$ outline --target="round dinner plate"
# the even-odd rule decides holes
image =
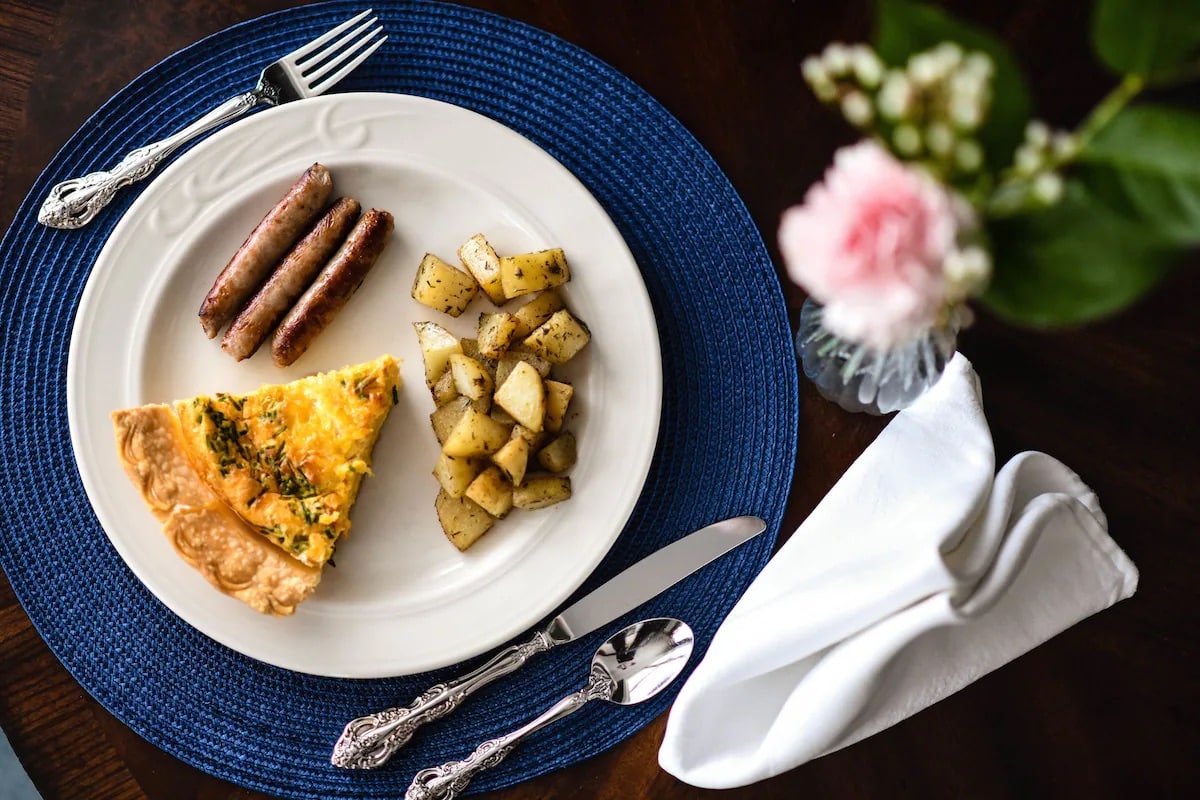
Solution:
[[[67,404],[72,443],[86,492],[108,537],[128,566],[158,599],[197,630],[247,656],[292,670],[328,676],[365,678],[410,674],[452,664],[492,649],[541,621],[584,581],[611,546],[635,507],[654,452],[663,388],[656,323],[637,265],[615,226],[583,185],[551,156],[517,133],[481,115],[443,102],[398,94],[356,93],[300,101],[253,115],[200,143],[156,177],[127,212],[97,258],[75,317],[67,369]],[[374,476],[365,481],[353,513],[354,525],[314,594],[289,618],[266,617],[215,590],[177,555],[120,467],[109,414],[118,409],[224,391],[236,393],[375,358],[386,352],[401,358],[404,386],[373,454]],[[432,505],[438,486],[430,473],[440,451],[427,419],[433,408],[412,323],[431,318],[461,336],[471,336],[479,313],[493,308],[482,295],[456,320],[410,299],[416,265],[427,251],[453,262],[459,244],[481,231],[502,255],[562,246],[571,265],[572,279],[563,292],[568,306],[592,329],[591,345],[560,372],[577,387],[568,426],[578,436],[580,453],[572,474],[573,498],[543,511],[513,513],[464,554],[443,536]],[[195,313],[214,278],[251,229],[307,167],[318,161],[330,168],[338,194],[393,213],[397,226],[389,245],[361,288],[308,352],[289,368],[274,367],[267,348],[238,364],[202,333]]]

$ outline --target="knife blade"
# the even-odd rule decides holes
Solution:
[[[649,600],[766,529],[766,522],[755,516],[743,516],[723,520],[689,534],[638,561],[567,608],[528,641],[505,648],[483,666],[451,682],[430,687],[407,707],[397,707],[356,718],[346,725],[331,754],[332,765],[352,769],[371,769],[379,767],[410,740],[419,726],[453,712],[472,693],[495,680],[520,668],[531,656],[585,636]]]

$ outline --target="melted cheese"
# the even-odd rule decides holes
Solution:
[[[305,564],[320,567],[332,556],[336,541],[347,535],[351,526],[350,515],[362,478],[370,472],[370,454],[384,421],[397,398],[398,364],[392,356],[385,356],[374,361],[308,377],[284,385],[267,385],[247,395],[220,394],[175,402],[174,406],[191,457],[201,475],[239,516],[273,542]]]

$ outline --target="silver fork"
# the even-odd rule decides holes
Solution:
[[[38,221],[47,226],[65,229],[76,229],[88,224],[112,199],[120,188],[146,177],[178,147],[211,130],[235,119],[260,106],[273,106],[322,94],[343,79],[385,42],[387,37],[368,9],[269,65],[263,70],[254,89],[225,101],[207,114],[171,136],[128,153],[116,167],[61,182],[52,188],[38,213]]]

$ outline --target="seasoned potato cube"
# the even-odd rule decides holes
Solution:
[[[465,551],[489,530],[493,526],[495,519],[474,502],[465,497],[453,498],[444,491],[440,491],[435,501],[435,507],[442,529],[449,540],[461,551]]]
[[[537,454],[538,462],[543,468],[551,472],[560,473],[567,471],[575,464],[577,456],[576,440],[573,434],[569,432],[565,432],[543,447]]]
[[[462,338],[460,342],[463,354],[481,363],[491,376],[495,379],[497,360],[487,356],[480,351],[477,340],[473,338]]]
[[[569,268],[562,248],[556,248],[547,250],[500,258],[500,271],[503,293],[508,299],[561,285],[570,280]]]
[[[528,351],[511,351],[498,359],[494,377],[496,387],[502,385],[517,364],[523,362],[533,367],[541,377],[545,378],[550,374],[551,364],[540,356]]]
[[[508,441],[510,434],[505,427],[477,409],[468,407],[445,438],[442,450],[445,454],[458,457],[485,456],[497,451]]]
[[[572,358],[590,342],[590,333],[585,325],[574,317],[568,310],[562,309],[530,334],[523,342],[526,347],[552,364],[564,364]]]
[[[503,355],[516,335],[517,325],[516,318],[511,314],[504,312],[480,314],[478,326],[477,343],[480,353],[491,358],[498,358]]]
[[[570,478],[566,476],[546,475],[527,476],[524,484],[513,489],[513,503],[515,507],[528,510],[540,509],[563,501],[571,497],[571,485]]]
[[[432,253],[427,253],[418,267],[410,295],[420,303],[457,318],[469,304],[480,288],[472,276],[450,265]]]
[[[513,506],[512,495],[513,487],[497,466],[490,466],[477,476],[466,490],[465,495],[494,517],[501,518],[505,516]]]
[[[496,406],[491,409],[490,415],[493,419],[511,429],[516,424],[516,420],[502,408],[498,406]]]
[[[510,414],[519,424],[536,432],[542,430],[545,412],[545,391],[542,379],[537,370],[522,360],[516,364],[509,375],[496,391],[494,397],[494,402]]]
[[[513,437],[498,451],[491,456],[492,460],[505,474],[512,485],[517,486],[521,484],[527,469],[530,450],[529,442],[522,436],[518,435]]]
[[[431,389],[431,394],[435,403],[439,407],[449,402],[460,395],[455,386],[454,378],[451,370],[447,369],[435,383]]]
[[[546,403],[545,428],[552,432],[559,432],[562,428],[567,410],[574,393],[574,388],[569,384],[552,380],[545,380],[544,384],[547,392]]]
[[[514,427],[511,433],[511,438],[523,438],[528,444],[531,452],[536,452],[546,440],[547,436],[546,431],[534,431],[518,423]]]
[[[443,327],[433,322],[425,321],[412,323],[417,333],[423,358],[427,385],[432,388],[448,367],[449,356],[454,353],[461,353],[462,349],[458,339]]]
[[[499,260],[493,248],[487,241],[483,234],[475,234],[458,249],[458,255],[463,265],[495,305],[503,305],[506,301],[502,286]]]
[[[442,453],[433,471],[444,492],[453,497],[463,496],[470,484],[484,468],[484,463],[478,459],[470,458],[458,458]]]
[[[557,311],[565,307],[561,296],[556,290],[552,289],[541,293],[516,310],[513,314],[517,322],[517,329],[514,335],[515,339],[524,339],[535,329],[544,323]]]
[[[461,417],[470,406],[470,398],[458,397],[437,408],[430,416],[432,426],[439,444],[443,444]]]
[[[462,354],[452,354],[449,359],[450,371],[458,394],[476,400],[490,397],[493,390],[493,378],[479,362]]]

